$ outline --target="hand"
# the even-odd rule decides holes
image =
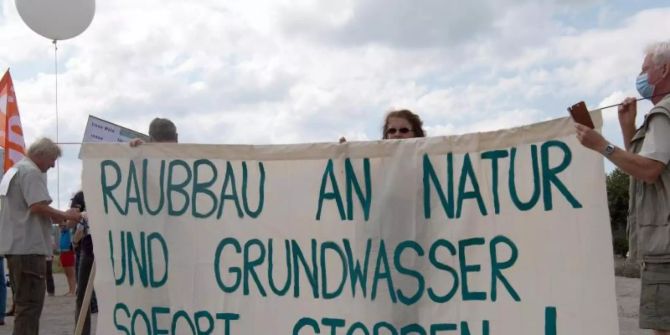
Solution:
[[[618,113],[619,121],[621,126],[628,126],[632,125],[634,128],[637,111],[637,100],[633,97],[628,97],[623,100],[621,104],[618,108]]]
[[[66,211],[65,212],[65,219],[68,220],[78,222],[81,220],[82,216],[78,209],[76,208],[71,208]]]
[[[576,132],[577,132],[576,136],[580,143],[586,147],[597,152],[602,153],[605,149],[609,142],[599,133],[595,130],[581,124],[575,123]]]
[[[145,143],[142,139],[138,138],[134,138],[136,139],[132,139],[129,143],[130,147],[136,147],[144,143]]]
[[[342,144],[340,143],[345,143],[347,141],[345,137],[344,136],[339,138],[339,143]]]

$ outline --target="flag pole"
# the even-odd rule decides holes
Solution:
[[[58,52],[57,40],[54,39],[52,43],[53,43],[54,47],[54,58],[55,80],[55,101],[56,123],[56,143],[60,142],[59,141],[59,121],[58,98],[58,63],[57,50]],[[61,209],[60,208],[60,167],[59,160],[56,161],[57,185],[57,208]]]
[[[86,319],[90,305],[92,297],[93,285],[95,278],[96,272],[96,268],[95,261],[93,261],[92,266],[87,283],[85,288],[77,288],[80,290],[85,289],[84,293],[83,300],[80,307],[78,317],[76,321],[75,331],[75,335],[81,335]]]

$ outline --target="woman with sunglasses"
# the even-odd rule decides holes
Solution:
[[[426,136],[423,127],[423,123],[418,115],[406,109],[395,110],[388,113],[385,118],[382,130],[382,139],[400,139],[422,137]],[[347,141],[345,137],[341,137],[338,143],[344,143]]]
[[[382,130],[383,131],[383,135],[382,139],[401,139],[421,137],[425,137],[425,132],[422,126],[423,122],[418,115],[406,109],[390,111],[386,116]]]

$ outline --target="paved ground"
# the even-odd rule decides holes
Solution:
[[[639,279],[635,278],[616,277],[616,286],[620,331],[620,335],[650,335],[651,332],[639,330],[637,324],[640,284]],[[47,297],[41,321],[41,334],[54,335],[70,335],[74,333],[74,314],[75,298],[71,297],[57,297]],[[56,295],[66,292],[66,282],[63,274],[55,274],[56,291]],[[0,335],[10,335],[12,327],[13,317],[6,317],[7,326],[0,326]],[[107,332],[100,331],[103,335]],[[95,325],[95,315],[93,321]]]
[[[638,315],[640,288],[640,278],[634,278],[616,277],[616,289],[618,308],[620,335],[651,335],[652,332],[639,329],[638,324]]]
[[[67,292],[67,284],[64,273],[55,273],[54,278],[56,289],[56,296],[52,297],[46,297],[45,304],[40,322],[40,334],[51,335],[70,335],[74,334],[74,323],[75,297],[64,297],[60,295]],[[0,327],[0,335],[11,335],[13,327],[13,317],[5,317],[6,325]],[[11,305],[11,299],[8,302],[8,310]],[[11,293],[8,291],[8,298],[11,298]],[[92,321],[95,322],[95,314]],[[101,331],[102,335],[106,333]],[[95,334],[95,330],[91,333]]]

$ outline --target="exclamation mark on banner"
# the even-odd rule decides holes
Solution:
[[[545,310],[545,330],[544,334],[547,335],[557,335],[557,331],[556,322],[557,316],[556,307],[546,307]]]

